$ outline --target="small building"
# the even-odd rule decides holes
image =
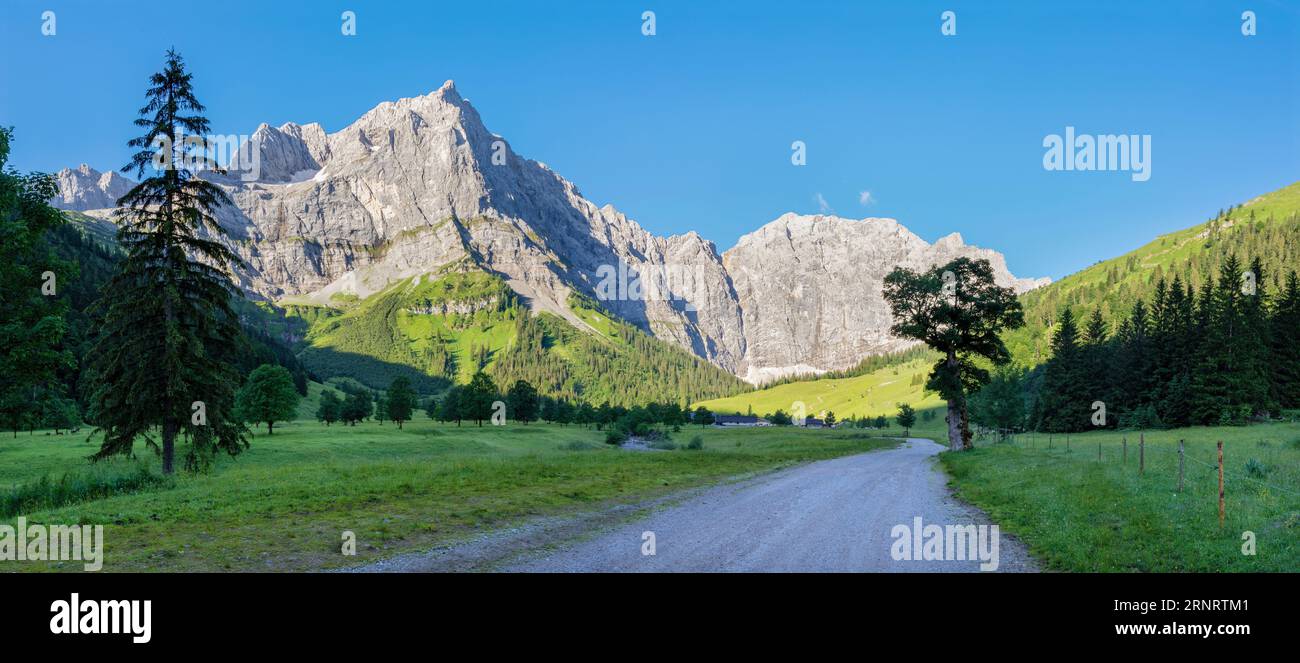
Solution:
[[[823,420],[812,417],[805,418],[803,426],[807,428],[825,428],[825,423]]]
[[[771,424],[766,419],[753,415],[714,415],[714,424],[717,426],[744,426],[748,427],[759,426],[768,426]]]

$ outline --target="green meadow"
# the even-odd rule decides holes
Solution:
[[[140,443],[136,460],[121,459],[92,464],[85,459],[96,448],[84,432],[74,435],[21,434],[0,439],[0,495],[8,505],[18,495],[60,502],[23,506],[0,515],[0,522],[14,524],[18,516],[48,524],[103,524],[105,535],[104,571],[297,571],[350,566],[459,541],[538,516],[575,514],[651,499],[671,492],[806,462],[895,446],[896,441],[869,437],[867,432],[841,430],[684,428],[673,436],[677,450],[631,451],[603,444],[604,434],[592,428],[538,424],[497,427],[435,423],[422,416],[399,430],[392,423],[326,427],[310,420],[278,424],[274,436],[259,434],[246,452],[235,458],[221,458],[209,472],[143,483],[132,481],[144,466],[156,474],[159,460]],[[80,562],[0,562],[2,571],[81,570]],[[342,532],[356,533],[357,556],[341,556]],[[703,450],[681,449],[697,434],[703,440]],[[86,486],[109,486],[110,494],[97,494]]]
[[[1279,423],[1242,427],[1203,427],[1141,432],[1110,431],[1069,435],[1055,435],[1019,435],[1012,441],[980,444],[975,450],[959,453],[946,452],[940,457],[957,495],[984,509],[1005,533],[1016,534],[1048,569],[1070,571],[1135,572],[1300,571],[1300,423]],[[1218,519],[1218,475],[1216,442],[1224,442],[1225,520],[1221,528]],[[1184,440],[1183,486],[1178,490],[1178,440]],[[1255,555],[1243,554],[1243,546],[1253,533]],[[1145,435],[1145,467],[1140,471],[1142,453],[1138,437]]]
[[[943,403],[937,394],[923,390],[926,376],[933,364],[933,360],[919,359],[895,366],[883,368],[867,374],[848,378],[829,378],[792,382],[755,390],[724,398],[703,401],[692,406],[704,406],[715,412],[744,414],[750,411],[761,416],[780,410],[790,413],[797,402],[802,402],[808,416],[821,416],[831,410],[840,421],[850,416],[858,417],[884,415],[892,420],[897,411],[897,403],[908,403],[919,410],[937,407]]]

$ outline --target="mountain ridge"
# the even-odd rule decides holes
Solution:
[[[965,245],[956,233],[929,245],[892,219],[899,233],[874,234],[848,229],[848,222],[866,227],[886,222],[787,213],[753,231],[725,252],[694,231],[665,237],[653,235],[609,203],[599,207],[582,196],[578,187],[541,163],[516,154],[506,139],[488,130],[476,110],[449,81],[427,95],[382,102],[342,129],[328,134],[318,123],[259,125],[247,147],[257,154],[255,178],[234,169],[228,175],[204,174],[227,190],[235,204],[216,211],[245,267],[234,275],[242,288],[270,301],[327,305],[338,295],[366,298],[392,284],[466,259],[505,280],[534,313],[549,312],[582,329],[587,323],[568,306],[572,293],[596,298],[611,314],[750,381],[848,368],[867,354],[897,349],[900,343],[888,337],[889,316],[878,296],[868,296],[871,315],[856,314],[863,298],[842,296],[856,281],[873,283],[898,264],[920,269],[961,255],[991,258],[1000,282],[1016,289],[1034,287],[1039,281],[1014,278],[997,252]],[[748,246],[775,224],[799,229],[808,246]],[[819,278],[807,288],[818,297],[772,297],[772,286]],[[857,261],[816,241],[856,241]],[[108,194],[96,197],[85,191],[84,203],[102,202]],[[78,198],[63,196],[63,207],[77,206]],[[772,278],[754,275],[760,265]],[[817,320],[799,321],[814,310]]]

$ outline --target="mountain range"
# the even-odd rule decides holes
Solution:
[[[405,296],[386,310],[401,317],[471,315],[483,308],[506,311],[506,301],[472,274],[482,273],[505,284],[510,301],[595,336],[609,335],[611,325],[626,323],[752,383],[849,368],[865,357],[908,347],[909,343],[889,335],[890,314],[880,292],[884,276],[896,266],[921,269],[962,256],[989,259],[999,283],[1023,294],[1048,282],[1014,277],[998,252],[966,245],[957,233],[929,244],[893,219],[784,214],[742,238],[725,253],[695,232],[664,237],[654,235],[610,205],[598,206],[545,164],[517,155],[506,139],[491,132],[450,81],[428,95],[381,103],[342,130],[329,134],[318,124],[260,125],[245,145],[256,157],[255,178],[235,161],[227,174],[203,174],[225,188],[233,202],[216,213],[232,248],[245,262],[233,276],[248,295],[330,323],[306,340],[338,339],[349,312],[378,310],[372,303],[402,287]],[[103,219],[132,182],[114,173],[100,173],[84,165],[57,173],[61,193],[52,204]],[[444,294],[456,291],[495,294],[492,301],[449,301]],[[431,283],[443,284],[436,297],[426,290]],[[454,332],[457,325],[441,325],[437,334]]]

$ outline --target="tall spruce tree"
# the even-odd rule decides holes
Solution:
[[[170,49],[162,72],[153,75],[136,125],[145,132],[127,144],[138,149],[122,172],[134,172],[141,181],[117,202],[118,242],[126,254],[93,310],[102,317],[98,336],[90,353],[91,417],[103,442],[94,459],[130,453],[139,437],[161,453],[163,473],[173,472],[177,436],[190,441],[185,467],[196,470],[220,449],[234,455],[248,446],[246,429],[233,413],[238,376],[231,363],[241,331],[229,302],[233,286],[225,271],[239,259],[214,237],[226,234],[211,212],[230,200],[220,188],[196,175],[202,169],[220,170],[205,152],[209,126],[180,56]]]
[[[1116,336],[1116,349],[1113,354],[1111,370],[1113,401],[1108,409],[1114,409],[1131,423],[1137,423],[1140,427],[1146,422],[1136,422],[1133,418],[1141,412],[1144,418],[1148,406],[1158,398],[1153,389],[1152,366],[1151,322],[1145,302],[1139,299],[1135,303],[1129,316],[1122,324]]]
[[[1202,333],[1193,383],[1193,420],[1205,425],[1240,423],[1250,414],[1253,390],[1248,383],[1251,349],[1243,347],[1250,337],[1245,327],[1241,266],[1236,257],[1231,255],[1223,261],[1217,283],[1211,288],[1209,279],[1202,295],[1200,319]]]
[[[1160,353],[1157,360],[1160,364],[1157,375],[1163,382],[1158,413],[1165,424],[1172,427],[1188,426],[1191,419],[1190,397],[1193,356],[1196,345],[1195,314],[1195,294],[1189,284],[1185,288],[1179,276],[1174,276],[1159,324],[1158,336],[1156,340]]]
[[[1094,399],[1089,397],[1084,376],[1083,354],[1076,321],[1071,308],[1065,307],[1059,315],[1051,343],[1052,355],[1046,363],[1040,397],[1042,430],[1049,432],[1064,432],[1082,430],[1089,420],[1090,406]]]
[[[1109,371],[1109,356],[1112,350],[1108,337],[1108,328],[1099,308],[1095,308],[1085,329],[1081,351],[1081,370],[1082,394],[1091,409],[1091,403],[1099,401],[1104,403],[1111,402],[1113,391]],[[1114,421],[1113,414],[1108,411],[1105,425],[1110,426]]]
[[[1271,335],[1266,273],[1261,259],[1257,256],[1252,260],[1248,274],[1243,275],[1238,317],[1241,322],[1241,334],[1238,343],[1241,354],[1241,373],[1237,382],[1243,391],[1241,396],[1244,404],[1250,408],[1251,414],[1264,414],[1276,408],[1270,387]]]
[[[1273,395],[1280,407],[1289,409],[1300,408],[1300,277],[1292,270],[1287,277],[1285,288],[1278,298],[1270,321],[1271,331],[1271,383]]]

